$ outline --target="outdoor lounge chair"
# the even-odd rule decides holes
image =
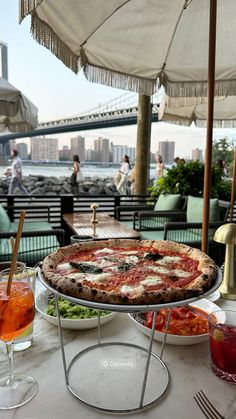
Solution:
[[[20,243],[18,255],[18,260],[23,262],[30,266],[34,265],[43,259],[49,254],[64,244],[64,230],[60,229],[54,229],[50,223],[50,209],[46,206],[41,207],[37,206],[33,206],[25,208],[21,207],[4,207],[0,206],[0,261],[11,260],[12,253],[10,241],[10,237],[16,237],[18,222],[17,222],[21,210],[24,209],[27,211],[22,236]]]

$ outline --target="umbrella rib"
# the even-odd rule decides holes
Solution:
[[[164,70],[166,65],[166,63],[169,53],[173,40],[181,18],[183,13],[189,5],[189,0],[185,0],[185,4],[184,4],[180,13],[174,29],[173,32],[166,55],[164,63],[162,67],[162,70]],[[190,0],[191,3],[192,0]]]
[[[83,47],[92,36],[99,30],[102,25],[114,15],[117,11],[123,7],[132,0],[125,0],[124,3],[111,12],[109,16],[108,16],[93,30],[87,38],[80,46]]]

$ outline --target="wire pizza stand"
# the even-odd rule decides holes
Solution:
[[[171,316],[171,309],[178,306],[185,305],[206,297],[218,289],[222,280],[222,275],[219,268],[215,285],[205,293],[197,297],[172,303],[149,305],[120,305],[99,303],[80,299],[60,293],[49,285],[45,280],[40,270],[39,277],[44,286],[53,293],[55,299],[59,334],[63,365],[66,385],[70,392],[84,404],[100,412],[122,414],[137,413],[153,406],[166,394],[170,380],[168,368],[162,360]],[[76,304],[97,309],[98,315],[97,344],[88,347],[75,355],[67,365],[58,302],[60,296]],[[125,313],[130,313],[154,311],[148,347],[145,348],[134,343],[116,342],[102,342],[100,318],[100,310],[104,310]],[[162,308],[169,308],[168,318],[159,356],[152,352],[157,311]],[[80,371],[87,372],[80,375]]]

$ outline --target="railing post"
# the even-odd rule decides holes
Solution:
[[[7,206],[11,208],[9,209],[8,210],[8,215],[12,223],[13,221],[14,223],[14,197],[13,195],[9,195],[8,197],[7,195]]]
[[[120,206],[120,195],[114,195],[114,216],[115,220],[117,218],[116,215],[116,207],[119,206]]]
[[[61,203],[61,224],[62,226],[63,216],[64,214],[69,213],[73,213],[74,211],[74,196],[72,195],[60,195]]]
[[[63,215],[67,213],[73,213],[74,211],[74,196],[72,195],[60,195],[61,205],[61,229],[62,227],[65,231],[65,245],[70,244],[70,232],[69,228],[63,219]]]

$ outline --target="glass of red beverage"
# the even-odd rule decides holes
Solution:
[[[37,384],[34,378],[25,374],[14,373],[13,368],[13,345],[14,341],[33,321],[35,312],[34,303],[34,296],[31,287],[29,276],[26,268],[18,265],[13,274],[13,278],[10,292],[7,296],[7,286],[10,269],[3,270],[0,274],[0,339],[5,342],[9,361],[9,374],[0,379],[0,409],[12,409],[23,405],[33,398],[37,390]]]
[[[226,310],[219,310],[214,312],[209,315],[209,335],[210,341],[211,363],[211,368],[213,372],[216,376],[229,383],[236,384],[236,311]]]

